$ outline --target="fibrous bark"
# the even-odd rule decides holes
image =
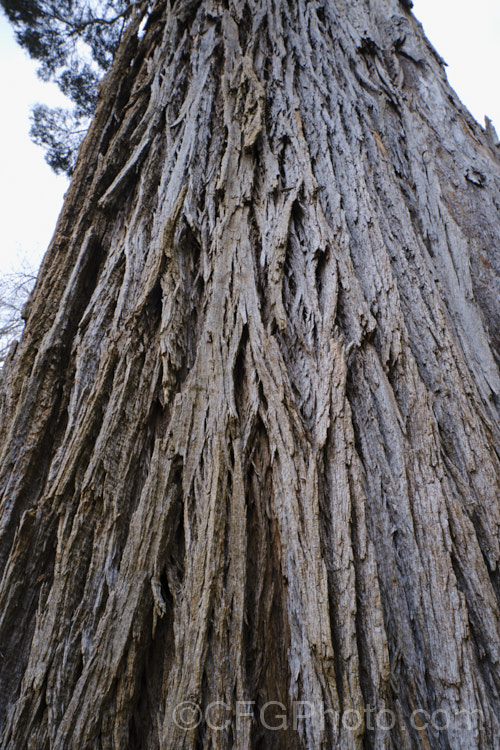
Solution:
[[[0,521],[0,724],[3,749],[347,748],[493,748],[500,734],[499,595],[498,399],[500,178],[499,148],[463,108],[446,81],[443,66],[406,4],[391,0],[351,3],[341,0],[187,0],[156,4],[147,11],[139,7],[100,93],[100,102],[28,309],[25,334],[4,371],[1,408]],[[185,700],[196,705],[203,719],[184,729],[176,712]]]

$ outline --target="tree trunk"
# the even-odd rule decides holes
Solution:
[[[100,102],[31,300],[24,336],[5,368],[1,406],[2,452],[0,468],[0,707],[1,747],[8,750],[303,748],[492,749],[500,737],[500,506],[498,493],[499,309],[500,159],[492,128],[482,131],[449,88],[441,61],[404,3],[393,0],[181,0],[155,3],[143,32],[139,8],[100,91]]]

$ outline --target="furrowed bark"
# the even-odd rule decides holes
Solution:
[[[3,374],[1,402],[0,519],[0,713],[2,749],[319,748],[492,748],[500,734],[498,412],[500,157],[490,124],[483,132],[448,86],[441,62],[406,5],[393,0],[358,3],[293,0],[156,2],[142,35],[137,33],[146,10],[139,8],[101,90],[100,102],[28,308],[25,333]],[[188,701],[196,708],[191,728],[181,726],[179,707]]]

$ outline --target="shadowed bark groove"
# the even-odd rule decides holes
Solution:
[[[101,87],[99,104],[28,309],[26,331],[2,374],[0,486],[0,743],[4,750],[178,750],[248,748],[486,750],[500,737],[500,632],[498,442],[500,296],[498,290],[500,155],[448,86],[441,62],[405,3],[285,0],[173,1],[139,4],[112,68]],[[181,726],[178,709],[186,700],[196,709],[192,726]]]

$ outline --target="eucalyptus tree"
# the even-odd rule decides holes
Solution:
[[[442,62],[407,6],[395,0],[350,3],[345,0],[173,0],[136,5],[99,92],[95,115],[82,147],[57,228],[27,307],[25,334],[5,369],[1,401],[0,520],[0,723],[3,749],[357,748],[492,749],[500,735],[498,415],[500,159],[491,125],[483,131],[449,88]]]

